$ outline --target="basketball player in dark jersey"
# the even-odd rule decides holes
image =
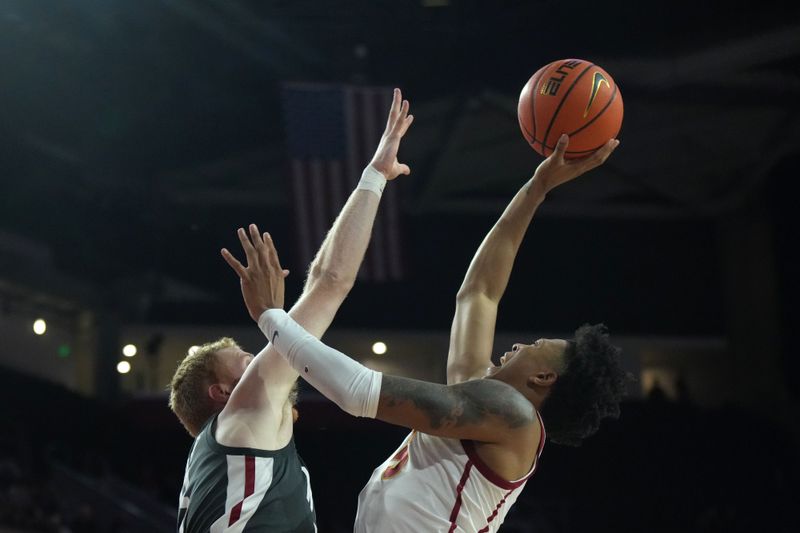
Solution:
[[[314,507],[308,472],[295,449],[293,438],[294,408],[297,374],[270,345],[254,356],[242,350],[232,339],[224,338],[203,346],[181,362],[171,382],[170,406],[195,440],[188,459],[179,504],[178,531],[184,533],[249,532],[286,532],[309,533],[316,531]],[[302,294],[290,312],[291,317],[318,338],[326,331],[353,284],[367,246],[383,189],[387,181],[411,172],[409,167],[397,161],[399,143],[414,119],[408,114],[409,104],[396,88],[385,131],[373,159],[333,225],[310,267]],[[258,228],[250,225],[250,238],[258,237]],[[249,241],[244,229],[239,229],[241,243]],[[231,255],[223,249],[223,257],[230,262]]]

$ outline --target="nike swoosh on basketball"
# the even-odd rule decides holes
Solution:
[[[588,114],[589,110],[593,103],[602,84],[605,83],[608,88],[611,88],[609,83],[600,71],[594,73],[592,86],[587,106],[583,115],[584,118],[586,118]]]

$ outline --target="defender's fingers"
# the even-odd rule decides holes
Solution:
[[[399,88],[395,88],[393,92],[393,98],[389,113],[388,115],[386,129],[389,130],[393,125],[399,112],[399,110],[401,103],[401,96]]]
[[[223,258],[236,273],[240,278],[245,278],[246,274],[246,269],[226,248],[221,249],[221,254]]]
[[[402,122],[401,126],[398,133],[400,137],[404,136],[414,119],[414,115],[408,115]]]
[[[386,133],[390,136],[398,135],[402,127],[405,120],[406,115],[408,111],[408,101],[403,101],[400,106],[397,112],[391,120],[387,127]]]
[[[398,165],[399,169],[399,173],[405,175],[409,175],[411,171],[409,166],[405,164],[400,164]]]
[[[402,136],[405,131],[408,127],[406,124],[406,120],[408,120],[408,109],[410,105],[407,100],[404,100],[401,108],[400,109],[400,113],[397,117],[397,119],[393,125],[391,133]]]

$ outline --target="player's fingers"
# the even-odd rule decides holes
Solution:
[[[244,278],[246,275],[246,268],[226,249],[224,248],[220,251],[223,258],[236,273],[240,278]]]
[[[404,164],[398,164],[397,166],[398,174],[407,175],[411,173],[410,167],[408,165]]]
[[[394,122],[390,131],[390,135],[394,136],[395,135],[402,136],[403,129],[405,125],[405,120],[406,120],[410,104],[406,99],[401,104],[399,112]]]
[[[283,270],[280,265],[280,262],[276,248],[270,234],[265,232],[265,245],[267,250],[267,254],[270,266],[276,270],[281,271]]]
[[[288,276],[290,273],[291,272],[287,269],[283,269],[282,272],[284,278],[288,277]]]
[[[393,98],[389,113],[387,120],[386,130],[388,131],[392,128],[394,123],[396,120],[401,104],[401,98],[400,89],[395,88],[393,92]]]
[[[599,166],[604,163],[619,144],[619,141],[615,139],[611,139],[602,147],[596,151],[587,159],[586,164],[587,170]]]
[[[414,115],[408,115],[402,122],[399,132],[399,134],[401,137],[405,134],[412,123],[414,119]]]
[[[257,225],[253,223],[249,225],[248,230],[249,228],[250,237],[255,249],[260,253],[261,253],[264,248],[263,240],[258,229]]]
[[[554,152],[551,156],[560,160],[563,160],[569,143],[569,138],[567,134],[562,134],[559,138],[556,145]]]
[[[247,258],[248,264],[254,263],[256,259],[256,252],[243,228],[239,228],[237,232],[240,242],[245,253]]]

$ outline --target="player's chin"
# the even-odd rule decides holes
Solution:
[[[498,366],[491,366],[486,369],[486,372],[485,377],[491,377],[498,373],[502,367]]]

